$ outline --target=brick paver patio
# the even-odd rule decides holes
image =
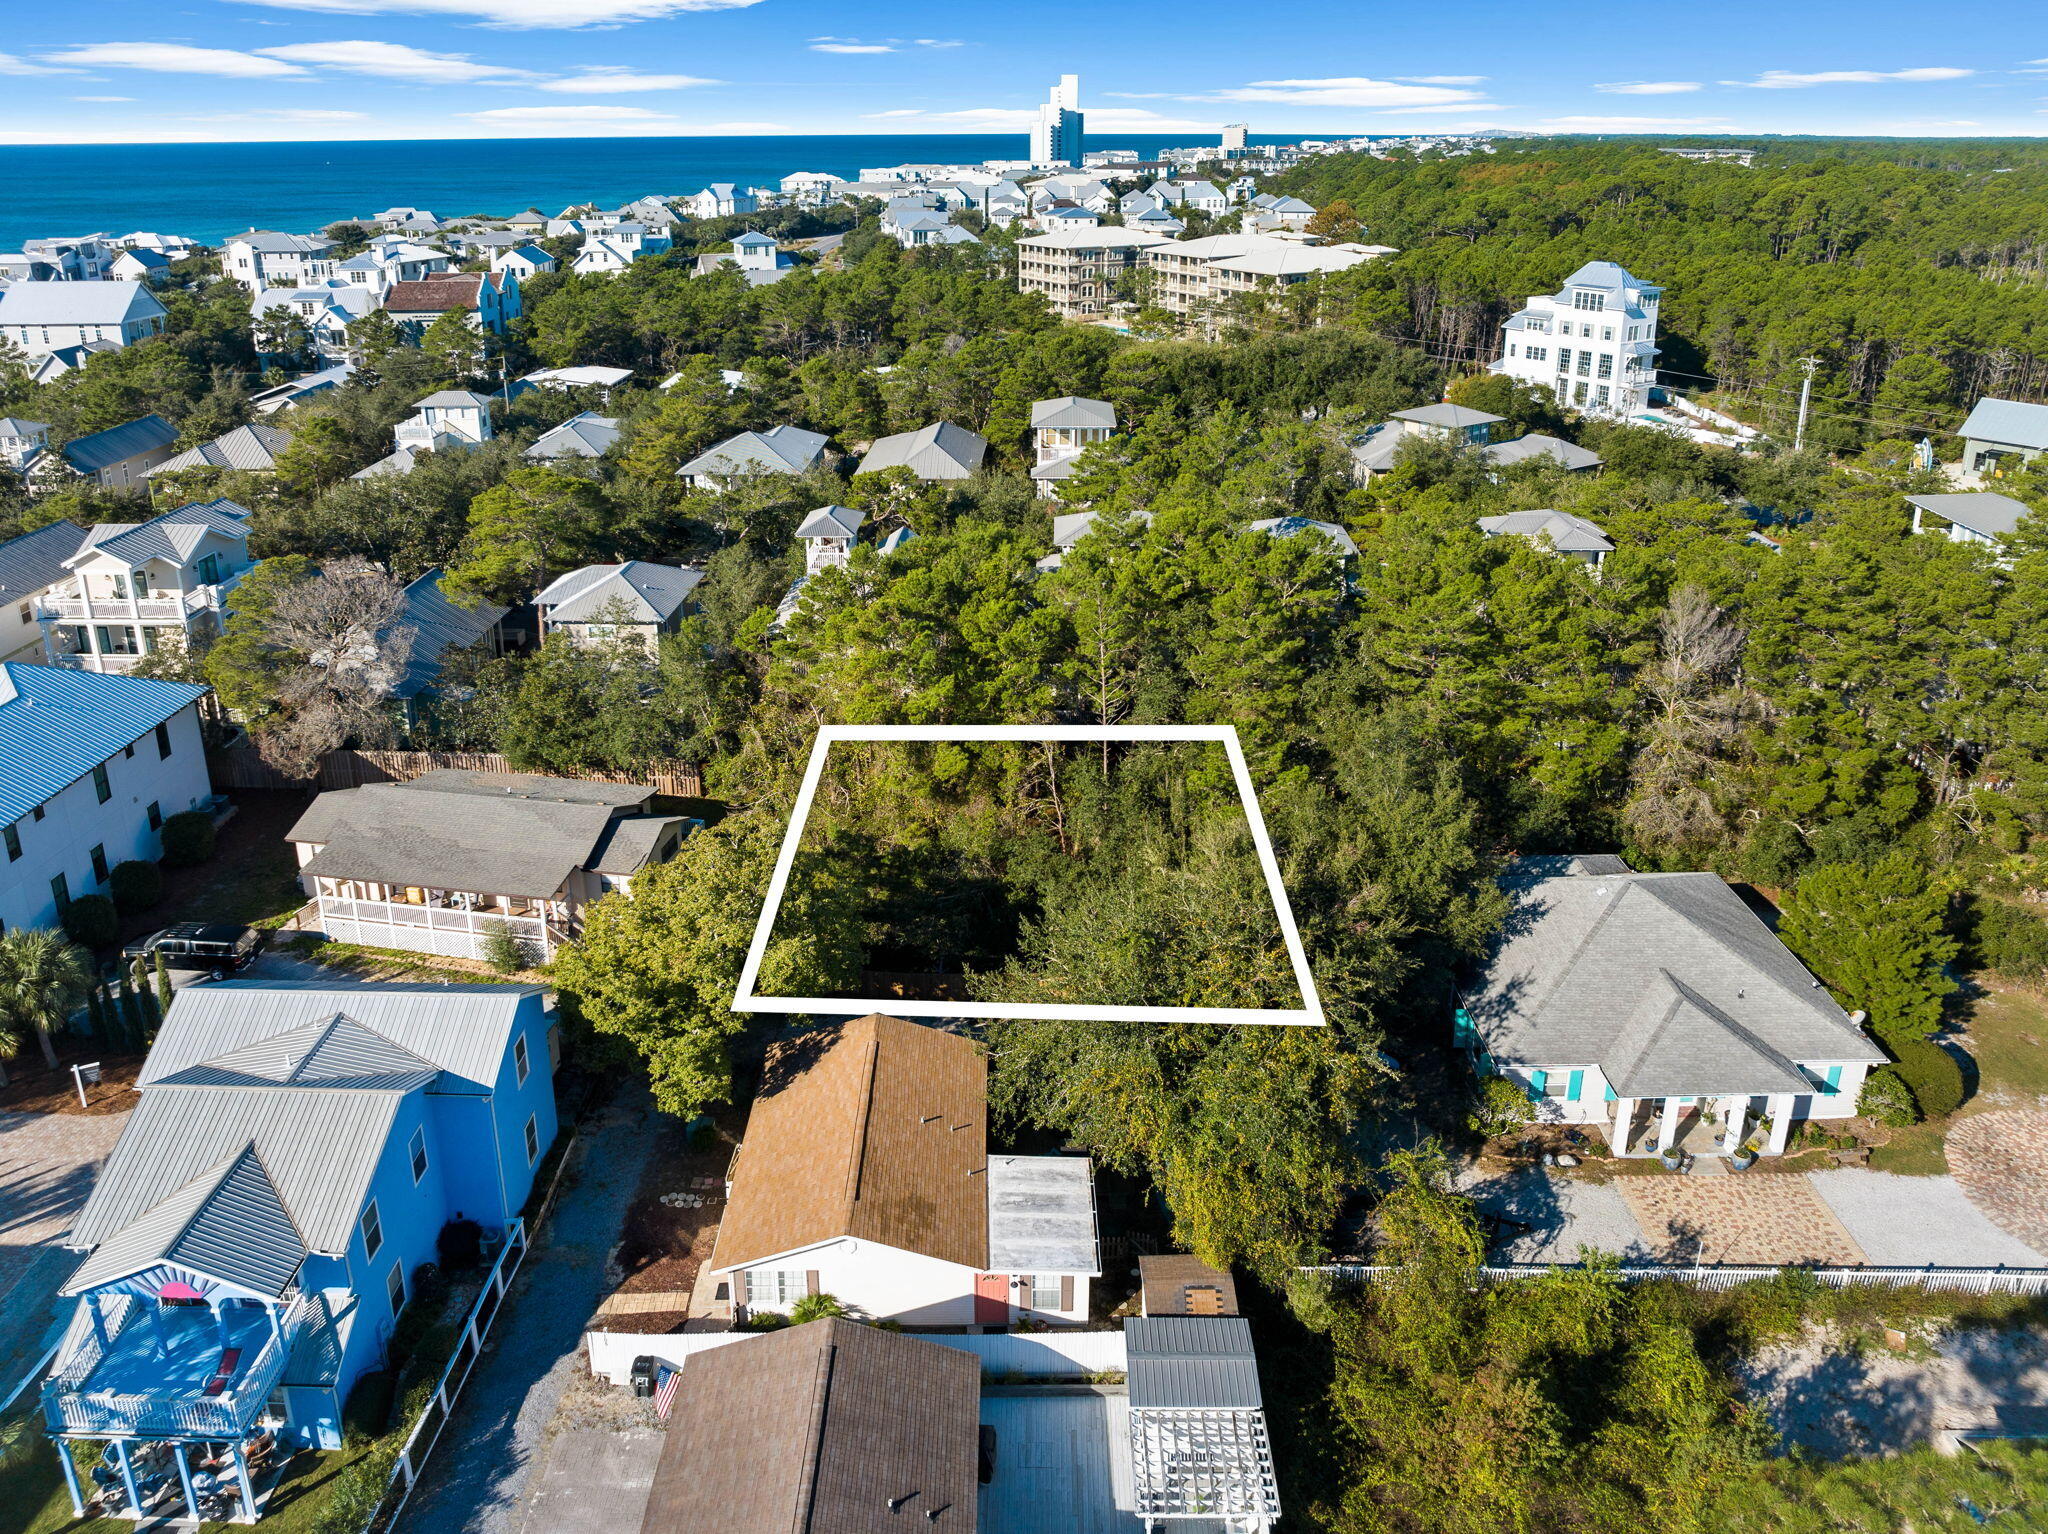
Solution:
[[[1615,1184],[1638,1221],[1647,1247],[1659,1260],[1737,1264],[1859,1264],[1867,1261],[1861,1248],[1802,1175],[1763,1172],[1715,1176],[1632,1176],[1615,1179]]]
[[[2031,1109],[1994,1111],[1962,1118],[1946,1135],[1946,1151],[1952,1175],[1970,1199],[1993,1223],[2037,1251],[2048,1252],[2048,1111]]]

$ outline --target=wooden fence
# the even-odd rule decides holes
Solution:
[[[2048,1294],[2048,1269],[1995,1267],[1864,1267],[1744,1266],[1716,1265],[1623,1266],[1612,1270],[1621,1282],[1676,1280],[1709,1290],[1725,1290],[1785,1272],[1808,1272],[1822,1286],[1843,1288],[1867,1285],[1911,1287],[1979,1294],[2008,1293],[2027,1295]],[[1482,1284],[1537,1277],[1579,1265],[1530,1263],[1489,1266],[1479,1270]],[[1340,1264],[1303,1270],[1328,1273],[1344,1281],[1367,1282],[1395,1271],[1391,1266]]]
[[[492,753],[425,752],[339,750],[325,754],[313,778],[293,778],[264,761],[255,747],[239,746],[216,751],[209,756],[209,769],[215,789],[348,789],[366,784],[407,781],[441,768],[500,773],[513,771],[503,755]],[[703,785],[697,765],[679,761],[655,761],[633,772],[563,771],[552,775],[599,782],[651,785],[658,793],[678,797],[701,797]]]

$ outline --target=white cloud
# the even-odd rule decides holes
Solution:
[[[864,55],[893,53],[898,50],[887,44],[864,44],[852,42],[820,41],[808,45],[811,50],[826,53]]]
[[[1260,102],[1302,106],[1329,106],[1383,108],[1416,106],[1469,105],[1482,95],[1469,89],[1381,80],[1365,77],[1330,77],[1326,78],[1258,80],[1241,87],[1183,97],[1188,100],[1227,102]]]
[[[77,70],[61,69],[31,62],[12,54],[0,53],[0,75],[19,76],[44,76],[77,73]]]
[[[137,99],[129,96],[113,95],[80,95],[70,98],[76,101],[90,103],[110,103],[129,102]]]
[[[1723,84],[1762,89],[1792,89],[1831,84],[1858,83],[1920,83],[1952,80],[1970,76],[1973,70],[1948,67],[1922,67],[1889,72],[1862,70],[1842,70],[1801,73],[1779,70],[1767,70],[1751,81],[1722,81]]]
[[[145,71],[250,78],[299,77],[308,71],[285,61],[232,50],[205,48],[176,44],[139,42],[91,44],[42,55],[47,61],[88,66],[131,68]]]
[[[1701,90],[1701,82],[1685,81],[1626,81],[1595,84],[1593,88],[1603,93],[1633,95],[1662,95],[1688,93]]]
[[[918,118],[925,115],[923,109],[909,109],[892,109],[873,113],[861,114],[864,120],[876,120],[906,118]]]
[[[1432,76],[1397,77],[1397,79],[1411,83],[1428,85],[1469,86],[1483,83],[1488,77],[1481,75],[1430,75]]]
[[[1549,131],[1563,133],[1581,133],[1696,130],[1708,130],[1725,127],[1728,120],[1720,118],[1687,118],[1640,116],[1577,115],[1545,119],[1540,126]]]
[[[588,68],[584,73],[542,83],[538,88],[547,92],[567,94],[617,94],[674,90],[723,83],[715,79],[678,74],[640,74],[627,67]]]
[[[307,109],[276,109],[186,117],[187,121],[207,123],[249,122],[306,125],[320,125],[367,120],[368,114],[356,111]]]
[[[938,112],[915,109],[895,109],[862,115],[865,121],[894,120],[994,132],[1027,131],[1038,121],[1036,108],[1013,109],[984,107]],[[1146,109],[1093,107],[1085,112],[1091,132],[1218,132],[1217,121],[1199,121],[1164,116]]]
[[[614,26],[690,12],[735,9],[753,5],[759,0],[242,0],[249,3],[287,9],[359,16],[397,13],[464,17],[484,27],[516,30],[540,28],[570,29]]]
[[[938,49],[948,49],[966,46],[962,40],[955,40],[920,38],[913,40],[917,46]]]
[[[466,54],[435,52],[384,41],[355,40],[299,43],[254,50],[266,57],[398,80],[442,84],[518,81],[537,78],[532,72],[476,63]]]

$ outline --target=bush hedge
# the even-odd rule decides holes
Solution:
[[[1899,1047],[1896,1069],[1909,1089],[1922,1114],[1929,1118],[1944,1118],[1958,1110],[1966,1099],[1966,1084],[1961,1065],[1945,1050],[1930,1040],[1914,1040]]]
[[[96,950],[112,946],[117,939],[119,928],[115,905],[107,896],[89,893],[66,902],[61,914],[62,924],[67,935],[76,943],[88,949]]]
[[[1909,1085],[1897,1066],[1886,1065],[1872,1072],[1865,1083],[1858,1101],[1858,1114],[1886,1127],[1905,1127],[1918,1122],[1921,1116],[1919,1106]]]
[[[144,911],[158,904],[162,897],[163,883],[161,871],[153,861],[131,860],[116,865],[110,872],[109,887],[115,906],[123,914]]]
[[[2017,980],[2038,981],[2048,974],[2048,922],[2035,910],[2007,900],[1980,895],[1970,900],[1966,955],[1975,967],[1987,968]]]
[[[204,812],[194,810],[173,815],[164,822],[161,833],[165,863],[172,867],[188,867],[203,863],[213,855],[215,848],[215,828],[212,819]]]

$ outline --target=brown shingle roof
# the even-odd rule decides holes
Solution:
[[[977,1526],[977,1435],[981,1366],[972,1353],[885,1332],[844,1319],[828,1319],[694,1354],[685,1366],[641,1530],[645,1534],[866,1534],[899,1526],[945,1534],[973,1534]],[[889,1503],[907,1498],[893,1515]]]
[[[456,309],[474,309],[478,307],[479,287],[484,278],[479,274],[440,274],[417,280],[399,282],[393,285],[385,299],[385,310],[392,312],[440,312]]]
[[[772,1048],[733,1174],[733,1188],[717,1238],[711,1267],[722,1271],[849,1235],[979,1269],[987,1263],[986,1156],[986,1061],[977,1046],[963,1037],[875,1013],[844,1025],[808,1032]]]
[[[1236,1316],[1240,1313],[1233,1275],[1184,1253],[1139,1257],[1143,1315],[1147,1317],[1206,1315]]]

